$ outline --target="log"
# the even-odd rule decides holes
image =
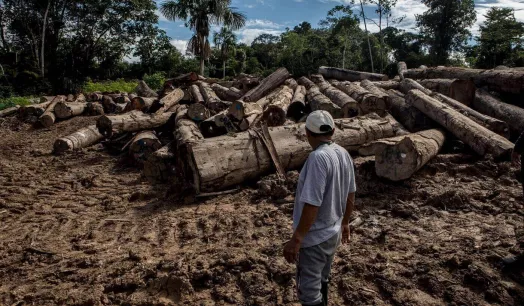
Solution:
[[[199,75],[193,72],[189,72],[191,73],[183,74],[175,78],[167,80],[164,84],[164,90],[169,87],[183,85],[190,83],[195,82],[199,80]]]
[[[200,127],[203,137],[208,138],[216,137],[227,133],[227,128],[223,125],[217,125],[217,121],[221,121],[217,118],[221,118],[226,115],[227,111],[223,111],[207,119],[200,123]]]
[[[216,83],[211,85],[211,89],[215,92],[220,99],[228,101],[234,101],[240,99],[243,95],[241,91],[233,87],[231,88],[227,88]]]
[[[55,107],[54,111],[57,118],[61,119],[65,119],[80,115],[86,110],[87,104],[88,103],[80,102],[70,102],[72,103],[59,102]]]
[[[344,118],[349,118],[357,116],[359,113],[359,109],[357,101],[356,101],[345,93],[338,89],[333,86],[324,79],[322,75],[312,75],[311,78],[314,83],[319,87],[320,91],[334,103],[342,109]]]
[[[162,147],[162,144],[156,135],[153,131],[142,131],[137,133],[131,141],[131,143],[129,146],[129,153],[132,159],[139,165],[143,165],[149,156]]]
[[[105,115],[98,118],[96,125],[100,133],[106,137],[110,137],[114,134],[119,134],[125,132],[135,132],[150,129],[154,129],[167,123],[167,122],[174,113],[150,114],[146,114],[140,111],[135,110],[128,113],[120,115],[108,116]]]
[[[130,100],[132,101],[126,105],[125,112],[129,112],[134,110],[138,110],[143,112],[147,112],[151,107],[152,106],[156,99],[157,98],[136,97]]]
[[[294,93],[290,106],[288,107],[288,111],[287,116],[292,118],[296,121],[300,120],[306,113],[306,96],[307,92],[306,88],[302,85],[298,85],[294,92]]]
[[[247,92],[260,84],[260,78],[242,73],[237,76],[237,81],[233,83],[235,84],[233,86],[237,88],[242,90],[243,92]]]
[[[298,84],[303,86],[307,89],[306,90],[312,89],[311,88],[316,86],[316,84],[306,77],[304,76],[297,80]]]
[[[54,100],[48,105],[45,112],[39,117],[39,121],[43,126],[47,128],[51,127],[54,123],[56,119],[56,117],[54,113],[54,109],[57,103],[66,101],[65,100],[65,96],[56,96]]]
[[[174,148],[175,142],[171,142],[150,155],[147,159],[143,164],[143,173],[146,178],[151,182],[160,182],[162,183],[168,180],[175,172],[175,163],[176,157],[174,152]]]
[[[204,104],[199,103],[195,103],[190,105],[189,105],[187,113],[189,118],[194,121],[198,122],[203,121],[207,119],[211,116],[210,111],[206,108]]]
[[[42,96],[39,101],[40,103],[44,103],[48,102],[49,103],[53,101],[56,96]]]
[[[408,135],[376,141],[372,143],[375,151],[375,168],[377,176],[393,181],[400,181],[408,179],[439,153],[445,141],[445,134],[441,131],[437,129],[432,129]]]
[[[242,101],[249,102],[254,102],[259,100],[265,96],[276,88],[281,85],[289,78],[290,74],[286,68],[280,68],[260,82],[260,84],[246,93],[241,99]]]
[[[158,96],[158,94],[150,88],[149,87],[143,80],[140,80],[137,86],[134,91],[136,92],[138,96],[148,98],[157,98]]]
[[[86,102],[86,98],[84,94],[83,93],[79,93],[76,97],[75,103],[76,102]]]
[[[107,114],[116,113],[117,111],[117,106],[112,97],[108,95],[104,95],[101,102],[104,109],[104,112]]]
[[[395,90],[388,90],[387,92],[389,95],[389,107],[388,111],[406,128],[412,133],[430,129],[435,126],[435,122],[425,115],[415,107],[406,103],[405,95]]]
[[[475,97],[476,88],[474,83],[469,80],[447,79],[429,79],[419,81],[420,84],[431,91],[440,93],[469,106],[471,105]]]
[[[321,66],[318,72],[323,75],[327,79],[333,79],[345,81],[359,81],[367,79],[373,81],[387,81],[388,79],[387,75],[380,74],[348,70],[339,68]]]
[[[474,109],[484,114],[498,119],[508,124],[510,128],[513,137],[518,137],[524,130],[524,109],[513,105],[509,104],[503,102],[486,91],[481,89],[477,89],[475,99],[472,105]]]
[[[524,71],[506,70],[488,70],[450,67],[441,67],[439,68],[415,69],[409,69],[405,74],[405,78],[420,79],[449,79],[472,80],[478,88],[487,87],[489,90],[513,94],[524,94]]]
[[[21,106],[18,111],[18,117],[23,121],[35,121],[34,117],[36,120],[44,113],[46,109],[56,97],[53,97],[53,100],[37,104],[30,105],[26,106]]]
[[[87,101],[90,102],[97,102],[101,101],[103,96],[102,94],[97,92],[92,92],[94,93],[89,93],[87,97]]]
[[[235,137],[223,136],[207,139],[191,147],[191,156],[187,160],[192,166],[193,171],[187,179],[192,182],[197,192],[218,191],[244,182],[251,179],[255,179],[267,173],[274,168],[268,151],[256,134],[248,131],[236,134]],[[374,140],[393,136],[392,127],[388,120],[381,118],[376,115],[346,119],[336,120],[337,129],[334,135],[334,141],[341,146],[346,147],[364,144]],[[299,169],[306,160],[311,150],[305,132],[304,123],[294,125],[269,128],[269,132],[282,165],[287,170]]]
[[[85,113],[90,116],[93,116],[104,115],[104,110],[102,104],[98,102],[89,102],[86,104],[86,108]]]
[[[128,97],[130,96],[125,96],[123,95],[119,97],[114,100],[115,103],[120,104],[126,104],[130,102],[132,100]]]
[[[328,112],[335,118],[344,118],[344,113],[342,109],[331,101],[329,98],[322,94],[317,86],[314,86],[309,89],[307,93],[307,99],[309,102],[312,111],[320,110],[324,110]]]
[[[259,123],[262,119],[262,115],[256,114],[249,116],[244,118],[240,123],[238,126],[239,130],[242,131],[246,131],[252,127],[253,127]]]
[[[1,118],[13,115],[18,113],[19,111],[20,106],[18,105],[16,105],[16,106],[5,109],[0,111],[0,118]]]
[[[284,124],[286,120],[287,115],[287,111],[293,97],[293,91],[289,86],[284,85],[279,88],[279,92],[271,98],[269,103],[266,109],[263,114],[262,120],[266,122],[268,126],[279,126]]]
[[[397,67],[398,74],[400,78],[400,80],[404,80],[405,76],[404,77],[404,73],[408,70],[407,65],[405,62],[398,62]]]
[[[74,102],[75,98],[73,94],[68,94],[66,97],[66,102]]]
[[[442,94],[433,92],[431,90],[427,89],[417,82],[411,79],[405,78],[401,83],[401,87],[404,92],[409,92],[409,90],[415,89],[419,90],[423,92],[427,95],[432,97],[444,103],[477,123],[494,132],[505,137],[509,137],[509,128],[508,124],[500,120],[490,117],[478,112],[459,102]]]
[[[220,112],[226,109],[230,106],[230,105],[231,104],[221,100],[210,86],[209,84],[204,82],[200,82],[199,86],[203,97],[205,101],[205,105],[211,112],[216,113]]]
[[[381,116],[385,116],[387,108],[387,102],[384,97],[378,96],[365,89],[359,85],[355,84],[356,83],[344,82],[332,81],[332,85],[340,90],[358,102],[359,110],[359,114],[364,115],[362,114],[376,113]]]
[[[198,85],[191,85],[189,90],[192,98],[192,101],[195,103],[205,103],[205,101],[201,93],[200,89]]]
[[[396,81],[392,80],[388,81],[378,81],[372,82],[373,85],[379,88],[387,90],[391,89],[398,90],[400,87],[400,83]]]
[[[155,113],[163,113],[167,111],[173,106],[179,103],[184,97],[184,91],[178,88],[176,88],[168,94],[161,99],[159,100],[155,100],[152,105],[150,109],[150,112]]]
[[[260,115],[263,113],[265,105],[267,105],[267,96],[256,103],[249,102],[245,102],[238,100],[232,103],[232,104],[227,111],[228,116],[233,118],[239,122],[245,118],[255,114]]]
[[[407,102],[421,111],[426,115],[444,127],[459,139],[468,145],[478,154],[482,156],[489,154],[495,157],[504,157],[511,152],[514,146],[510,141],[499,135],[489,130],[445,104],[427,95],[419,90],[411,90],[407,96]]]
[[[295,79],[291,78],[287,79],[284,83],[284,85],[288,86],[290,88],[294,91],[298,85],[297,81]]]
[[[99,133],[99,132],[95,125],[93,125],[83,128],[72,134],[61,138],[57,139],[54,144],[54,153],[59,154],[63,153],[67,151],[72,151],[77,150],[88,147],[95,144],[99,142],[103,139],[103,135]]]

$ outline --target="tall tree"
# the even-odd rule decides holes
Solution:
[[[200,73],[204,75],[204,64],[211,54],[211,50],[208,38],[210,34],[211,26],[222,24],[232,30],[237,30],[245,26],[246,16],[238,11],[234,7],[230,7],[232,0],[170,0],[162,3],[160,9],[163,15],[168,19],[173,21],[178,20],[184,20],[187,27],[189,27],[194,33],[189,43],[189,50],[194,54],[200,56]]]
[[[231,53],[234,49],[236,43],[237,37],[230,29],[226,27],[222,27],[219,32],[215,32],[214,35],[213,41],[216,47],[220,49],[220,57],[222,61],[223,67],[223,77],[225,80],[226,74],[226,63]]]
[[[421,15],[416,16],[418,26],[422,35],[424,35],[426,41],[430,47],[430,53],[435,65],[443,65],[447,63],[450,53],[454,51],[459,51],[463,49],[471,35],[469,28],[473,25],[476,20],[476,13],[474,0],[421,0],[425,5],[429,7],[427,11]]]
[[[368,46],[371,63],[371,69],[374,74],[374,69],[373,58],[372,53],[370,40],[369,33],[367,27],[366,17],[365,15],[364,8],[364,4],[365,0],[360,0],[361,11],[361,15],[364,21],[365,31],[366,33]]]
[[[477,62],[478,68],[493,68],[500,65],[514,66],[513,60],[518,50],[522,50],[524,43],[524,23],[517,21],[514,14],[514,10],[509,8],[502,8],[492,7],[485,16],[487,21],[480,27],[480,37],[477,38],[479,45],[479,56]]]

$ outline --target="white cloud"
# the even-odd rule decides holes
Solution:
[[[170,41],[171,44],[176,47],[176,49],[180,51],[183,55],[186,54],[187,47],[188,43],[188,40],[183,40],[175,39]]]
[[[235,32],[239,35],[240,39],[240,42],[243,43],[250,45],[253,41],[256,38],[262,34],[266,34],[279,35],[284,31],[279,30],[269,29],[242,29],[242,30]]]
[[[262,28],[277,29],[282,28],[282,25],[276,23],[272,21],[263,19],[250,19],[246,21],[246,23],[245,27],[250,28]]]

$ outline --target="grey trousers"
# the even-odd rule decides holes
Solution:
[[[327,241],[315,246],[300,249],[299,254],[299,259],[297,263],[297,273],[296,277],[297,291],[298,298],[301,304],[306,305],[316,305],[322,302],[322,297],[321,290],[322,282],[328,282],[331,270],[331,267],[336,250],[341,240],[341,231]]]

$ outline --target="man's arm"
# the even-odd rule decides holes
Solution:
[[[349,225],[350,219],[354,209],[355,197],[355,192],[351,192],[348,196],[345,213],[342,224],[342,242],[345,243],[349,243],[350,239],[350,227]]]
[[[300,249],[303,240],[305,236],[309,231],[309,230],[316,220],[319,208],[318,206],[311,205],[306,203],[303,208],[300,220],[298,226],[293,235],[290,241],[285,245],[284,250],[284,256],[289,263],[293,263],[296,262],[298,253]]]

